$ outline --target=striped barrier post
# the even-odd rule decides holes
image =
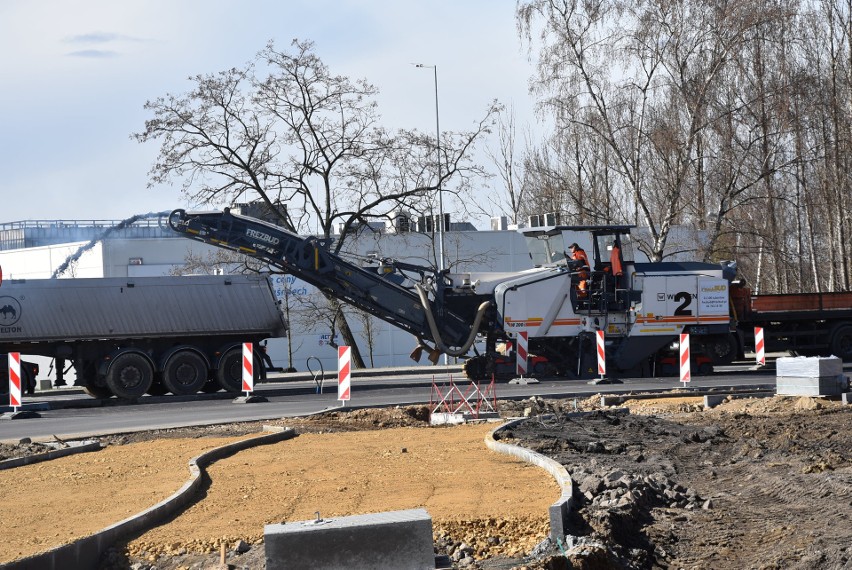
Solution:
[[[597,330],[596,332],[598,369],[598,373],[603,381],[606,374],[605,347],[605,334],[603,330]]]
[[[528,331],[521,331],[517,333],[516,362],[516,373],[521,377],[528,373],[527,367],[528,359]]]
[[[691,381],[689,334],[680,334],[680,381],[686,386],[687,383]]]
[[[10,401],[9,405],[13,408],[13,413],[17,412],[17,408],[21,406],[21,384],[20,361],[20,353],[14,352],[10,352],[8,356],[9,382],[9,395]]]
[[[345,406],[345,402],[350,400],[351,395],[350,390],[351,364],[351,348],[348,346],[338,346],[338,398]]]
[[[253,343],[243,343],[242,360],[243,360],[242,373],[242,390],[245,391],[247,397],[253,390],[253,381],[254,377],[253,366]]]
[[[756,360],[757,364],[763,366],[766,364],[765,355],[764,332],[762,327],[754,327],[755,346]]]

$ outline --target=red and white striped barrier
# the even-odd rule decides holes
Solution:
[[[754,331],[755,345],[756,359],[756,363],[762,366],[766,364],[765,355],[764,332],[762,327],[755,327]]]
[[[522,377],[528,373],[527,367],[528,359],[528,331],[520,331],[517,335],[516,360],[516,373]]]
[[[350,400],[351,354],[351,348],[348,346],[338,346],[338,400],[345,402]]]
[[[690,349],[689,334],[680,334],[680,381],[685,384],[691,381]]]
[[[247,393],[253,392],[253,382],[254,378],[253,365],[253,343],[243,343],[242,360],[243,360],[242,373],[242,390]]]
[[[605,347],[605,334],[603,330],[597,330],[596,333],[597,355],[598,365],[598,374],[603,378],[606,374]]]
[[[13,412],[17,412],[17,407],[21,407],[21,382],[20,353],[14,352],[10,352],[8,356],[9,382],[9,393],[10,401],[9,405],[13,408]]]

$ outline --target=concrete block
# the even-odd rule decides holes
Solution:
[[[723,394],[716,395],[705,395],[703,399],[703,404],[706,409],[713,408],[725,401],[728,396]]]
[[[780,377],[800,378],[833,377],[843,373],[843,363],[841,359],[832,355],[831,357],[784,357],[776,359],[776,374]]]
[[[708,409],[716,407],[725,401],[729,399],[767,398],[774,397],[774,393],[757,392],[753,393],[723,394],[712,394],[704,395],[703,406]]]
[[[776,393],[779,395],[794,396],[837,396],[845,392],[846,378],[842,375],[804,378],[802,377],[783,377],[779,375],[776,379]]]
[[[266,566],[267,570],[278,570],[298,568],[310,568],[314,570],[349,570],[360,569],[383,570],[432,570],[436,567],[432,535],[432,519],[424,509],[407,510],[280,524],[265,525],[264,532]]]
[[[852,392],[846,392],[842,394],[842,402],[845,406],[846,405],[852,404]]]
[[[475,414],[467,412],[450,413],[440,412],[435,412],[430,415],[430,425],[457,425],[475,421],[486,420],[496,420],[500,418],[499,413],[495,412],[482,412]]]
[[[531,378],[520,377],[511,379],[508,383],[511,384],[520,385],[539,384],[540,382],[537,378]]]

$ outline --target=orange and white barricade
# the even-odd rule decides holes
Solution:
[[[521,331],[517,333],[516,360],[516,373],[522,377],[528,373],[528,331]]]
[[[755,348],[756,360],[757,364],[763,366],[766,364],[765,355],[764,332],[763,327],[754,327]]]
[[[8,353],[9,385],[9,405],[13,408],[13,412],[17,412],[17,408],[21,406],[21,396],[22,392],[21,387],[21,376],[20,353],[14,352]]]
[[[689,334],[680,334],[680,381],[685,384],[691,381],[690,347]]]
[[[243,363],[242,370],[242,390],[248,394],[254,391],[254,374],[253,343],[243,343],[242,356]]]
[[[350,400],[351,394],[350,388],[351,370],[351,347],[347,346],[338,346],[338,398],[343,404]]]
[[[605,332],[602,330],[597,330],[596,333],[597,358],[598,362],[598,373],[603,380],[606,374],[605,339]]]

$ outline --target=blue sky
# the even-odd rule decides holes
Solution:
[[[441,130],[468,130],[494,98],[515,107],[518,129],[534,121],[527,85],[532,70],[517,35],[513,0],[280,0],[276,1],[174,0],[0,0],[0,78],[0,134],[3,206],[0,222],[42,219],[122,219],[136,214],[190,206],[174,187],[147,188],[147,173],[157,153],[157,143],[138,144],[129,135],[144,128],[144,101],[169,93],[182,93],[190,87],[186,77],[243,65],[271,39],[282,49],[294,38],[315,41],[316,51],[334,73],[367,79],[380,89],[379,105],[386,127],[435,131],[433,71],[414,68],[412,62],[438,66]],[[475,221],[484,230],[486,219]]]

